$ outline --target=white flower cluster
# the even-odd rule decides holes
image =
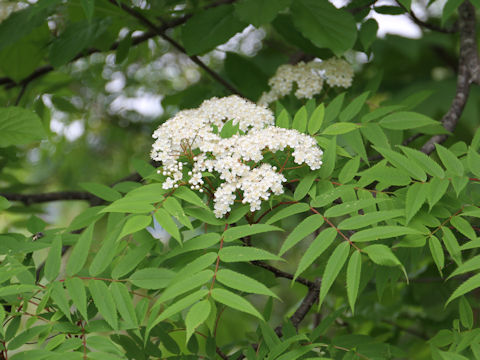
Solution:
[[[216,217],[221,217],[230,211],[239,191],[243,192],[243,203],[249,203],[251,211],[260,209],[261,201],[269,199],[270,193],[277,194],[284,193],[282,184],[286,179],[275,166],[262,162],[265,150],[273,152],[291,149],[294,162],[299,165],[305,163],[313,170],[321,167],[322,152],[318,147],[315,139],[296,130],[283,129],[274,126],[274,116],[270,110],[234,95],[223,98],[213,98],[206,101],[197,109],[181,111],[158,128],[152,136],[156,139],[151,154],[152,159],[163,163],[163,173],[167,178],[162,185],[166,189],[174,188],[187,183],[191,188],[202,192],[205,185],[204,172],[217,173],[223,182],[214,191],[214,209]],[[222,138],[218,133],[229,119],[242,130],[242,134],[236,134],[229,138]],[[180,161],[181,156],[189,160]],[[219,130],[216,134],[213,125]]]
[[[311,61],[307,63],[301,62],[295,65],[286,64],[279,67],[273,77],[268,81],[271,89],[269,92],[264,92],[258,102],[260,105],[267,105],[290,93],[295,82],[297,86],[295,93],[296,98],[311,98],[316,94],[320,93],[323,87],[324,79],[331,86],[341,86],[346,88],[351,86],[353,75],[353,69],[349,63],[342,59],[335,58],[331,58],[322,62]]]
[[[351,87],[354,73],[352,66],[346,61],[342,59],[335,58],[331,58],[321,63],[321,67],[324,72],[327,84],[331,86],[337,86],[346,88]]]

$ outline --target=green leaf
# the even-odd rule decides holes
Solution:
[[[132,32],[127,33],[124,38],[120,40],[115,56],[115,62],[116,64],[120,64],[125,60],[127,59],[130,49],[132,45]]]
[[[187,21],[182,28],[181,37],[184,46],[188,55],[192,55],[203,54],[228,41],[234,35],[242,30],[247,24],[240,20],[235,15],[234,5],[228,4],[215,7],[200,12],[196,14]],[[202,34],[201,38],[197,34]]]
[[[363,215],[359,214],[346,219],[342,221],[338,224],[338,228],[342,230],[354,230],[362,228],[379,222],[384,221],[403,216],[406,214],[402,209],[397,209],[395,210],[389,210],[370,212]]]
[[[467,237],[472,240],[476,240],[477,239],[475,231],[469,222],[463,218],[459,216],[455,216],[450,219],[450,223],[461,233]]]
[[[253,101],[258,100],[264,91],[268,91],[268,76],[258,67],[256,63],[249,58],[242,56],[232,52],[228,52],[224,61],[224,68],[229,78],[233,84],[243,95],[245,97]],[[238,124],[229,132],[232,134],[226,137],[229,137],[238,132]],[[222,131],[226,130],[224,125],[220,134],[222,138]]]
[[[0,148],[3,147],[24,145],[44,139],[46,137],[46,133],[42,124],[41,120],[34,112],[18,107],[7,107],[5,108],[0,108],[0,132],[2,135],[0,138]]]
[[[84,182],[86,183],[81,183],[79,184],[82,188],[96,196],[104,200],[109,201],[114,201],[119,199],[123,196],[117,191],[109,187],[102,184],[90,182]]]
[[[297,204],[292,204],[282,209],[276,213],[266,221],[266,224],[272,224],[280,220],[296,214],[305,212],[310,210],[310,208],[308,204],[302,203],[295,203]]]
[[[94,224],[92,224],[85,229],[74,246],[67,263],[66,272],[68,276],[72,276],[78,273],[84,266],[88,256],[93,237]]]
[[[438,125],[438,122],[422,114],[416,113],[417,112],[400,111],[388,115],[378,122],[383,127],[387,129],[398,130],[408,130],[430,125]]]
[[[283,261],[282,258],[265,250],[253,247],[233,246],[229,246],[221,249],[218,254],[221,261],[226,262],[245,262],[261,260],[268,260]]]
[[[294,201],[298,201],[302,199],[306,196],[313,184],[319,172],[315,171],[311,171],[305,176],[301,179],[296,188],[294,194]]]
[[[350,249],[350,246],[348,242],[343,242],[337,246],[328,260],[323,275],[320,289],[319,302],[318,308],[320,308],[328,292],[344,265],[348,257]]]
[[[94,14],[95,6],[95,0],[81,0],[81,2],[83,9],[85,13],[86,18],[91,22]]]
[[[144,268],[134,272],[129,278],[129,281],[136,286],[140,288],[149,289],[159,289],[167,287],[169,283],[175,275],[174,271],[164,268]]]
[[[325,107],[323,103],[316,108],[310,117],[308,123],[308,132],[311,136],[312,135],[316,134],[320,129],[323,123],[325,114]]]
[[[317,47],[331,49],[337,56],[352,48],[355,42],[357,34],[357,30],[355,21],[352,15],[344,10],[338,9],[326,0],[295,0],[290,8],[295,26],[301,31],[304,36],[312,41]]]
[[[355,212],[361,209],[364,209],[370,207],[387,200],[383,198],[375,198],[371,198],[363,199],[344,202],[341,204],[335,205],[325,211],[324,216],[328,218],[341,216]]]
[[[82,316],[84,320],[88,321],[89,317],[87,311],[87,298],[85,286],[83,280],[78,278],[74,277],[65,279],[65,286],[68,293],[73,302],[81,316]]]
[[[57,305],[61,312],[71,321],[70,306],[64,290],[63,285],[59,282],[58,281],[52,283],[52,291],[50,296],[53,301],[54,304]]]
[[[173,220],[171,216],[165,209],[160,208],[159,207],[154,214],[155,218],[160,225],[180,244],[182,244],[182,238],[177,225]]]
[[[278,227],[272,225],[262,224],[254,224],[252,225],[242,225],[234,227],[229,228],[223,233],[224,241],[229,242],[245,237],[261,233],[269,232],[274,231],[285,231]]]
[[[96,276],[103,272],[106,268],[110,266],[115,256],[118,243],[117,242],[119,238],[120,232],[123,227],[123,218],[121,222],[115,223],[113,227],[108,230],[102,245],[99,250],[96,254],[91,263],[89,268],[89,272],[91,276]]]
[[[235,3],[235,7],[236,13],[240,19],[257,27],[272,22],[279,12],[287,7],[293,0],[242,0]]]
[[[447,279],[466,273],[480,270],[480,255],[477,255],[459,265],[457,269],[456,269],[449,275]]]
[[[328,228],[320,232],[320,233],[309,246],[305,252],[300,260],[296,271],[294,275],[294,280],[313,263],[333,242],[337,235],[336,230],[332,228]]]
[[[114,330],[118,330],[118,320],[116,310],[116,305],[111,292],[103,281],[97,280],[90,280],[88,284],[89,289],[93,299],[93,301],[99,312],[104,318],[107,322]]]
[[[357,156],[347,161],[347,162],[343,167],[338,176],[338,180],[343,184],[350,182],[355,176],[357,174],[360,164],[360,158],[361,157]]]
[[[378,28],[378,24],[376,20],[372,18],[370,18],[363,23],[359,32],[359,38],[364,50],[368,50],[374,41],[376,40]]]
[[[447,250],[451,256],[454,261],[459,265],[462,263],[461,254],[461,250],[457,240],[452,231],[447,227],[442,227],[443,236],[442,239],[444,243]]]
[[[214,213],[209,209],[205,208],[200,208],[196,207],[198,208],[184,208],[186,214],[191,216],[202,221],[203,222],[212,225],[224,225],[225,223],[225,219],[220,219],[215,217]]]
[[[354,123],[346,122],[337,122],[339,123],[334,123],[330,125],[324,130],[323,129],[322,135],[339,135],[348,133],[360,127],[358,125]]]
[[[376,123],[368,123],[362,127],[361,130],[362,135],[370,142],[374,145],[379,147],[386,148],[391,148],[390,142],[387,136],[380,126]]]
[[[424,184],[420,183],[414,183],[408,188],[406,196],[406,224],[408,224],[413,217],[420,209],[426,199],[426,195],[425,188]]]
[[[180,299],[172,304],[168,307],[157,317],[152,319],[149,323],[147,327],[147,333],[157,324],[164,320],[165,320],[183,310],[196,302],[208,294],[208,290],[204,289],[200,289],[193,293]],[[161,302],[157,302],[154,306],[161,305]]]
[[[53,67],[57,68],[71,61],[105,31],[108,27],[110,19],[103,19],[101,20],[95,19],[95,21],[90,22],[86,20],[85,21],[69,22],[66,28],[52,43],[49,54],[49,60]]]
[[[445,179],[436,178],[438,177],[433,177],[428,184],[427,191],[427,200],[429,204],[429,208],[432,209],[435,204],[444,196],[448,188],[450,183],[448,179],[444,178]]]
[[[278,296],[274,293],[262,283],[252,278],[240,273],[227,269],[220,269],[217,273],[216,280],[225,285],[233,289],[238,290],[244,292],[265,295],[274,297],[278,299]]]
[[[223,304],[229,307],[252,315],[258,318],[263,321],[264,320],[262,316],[247,300],[240,296],[227,290],[223,289],[216,288],[211,291],[211,295],[214,300]]]
[[[454,175],[461,176],[464,174],[464,167],[460,161],[451,151],[439,144],[435,144],[437,152],[441,160],[448,172]]]
[[[214,263],[215,263],[218,257],[217,253],[212,252],[208,252],[196,258],[196,259],[183,266],[181,269],[172,280],[169,285],[188,277],[201,271],[208,267]]]
[[[376,150],[386,159],[393,165],[401,170],[405,171],[412,177],[420,181],[425,182],[427,178],[427,176],[423,169],[415,163],[411,161],[404,156],[399,153],[389,149],[384,148],[380,148],[374,145],[375,150]]]
[[[325,110],[325,117],[324,121],[326,124],[330,124],[338,115],[340,112],[345,97],[345,93],[340,93],[342,94],[337,95],[328,105]]]
[[[335,167],[336,158],[337,138],[333,137],[328,141],[327,146],[324,150],[324,153],[322,159],[323,164],[319,171],[315,172],[320,178],[325,179],[329,178],[332,174]]]
[[[292,125],[292,129],[298,130],[299,132],[304,133],[306,132],[308,114],[306,109],[303,105],[296,113],[293,120]]]
[[[186,333],[186,343],[187,343],[197,327],[206,321],[210,313],[211,309],[211,305],[210,301],[206,300],[202,300],[191,307],[187,314],[185,319]]]
[[[144,260],[146,256],[152,247],[154,243],[147,243],[139,246],[133,249],[129,249],[126,255],[122,258],[120,260],[117,265],[113,268],[112,272],[112,276],[114,279],[118,279],[132,270],[143,260]]]
[[[190,276],[182,279],[178,279],[178,275],[175,280],[170,282],[168,287],[164,290],[159,298],[159,301],[165,302],[185,293],[191,290],[204,285],[212,279],[214,274],[212,270],[207,269]]]
[[[221,238],[221,234],[211,232],[204,234],[200,235],[189,240],[182,246],[178,246],[175,248],[170,250],[165,256],[166,259],[170,258],[189,252],[197,250],[202,250],[210,248],[210,247],[219,243]]]
[[[54,239],[49,253],[46,260],[45,265],[45,276],[48,281],[53,281],[58,275],[60,271],[61,260],[62,250],[62,239],[60,235],[56,235]]]
[[[238,123],[235,125],[233,125],[233,120],[228,120],[230,121],[225,122],[222,127],[220,132],[219,135],[222,139],[230,138],[231,137],[238,132],[239,128],[239,123]]]
[[[149,226],[152,221],[152,217],[149,215],[136,215],[130,217],[126,220],[125,224],[119,237],[121,238],[146,228],[148,226]]]
[[[350,239],[353,242],[360,242],[373,241],[381,239],[387,239],[405,235],[415,235],[422,234],[422,232],[416,229],[411,228],[402,226],[377,226],[377,227],[369,229],[359,231],[352,235]]]
[[[359,113],[368,97],[370,93],[368,90],[357,97],[352,101],[343,109],[339,115],[339,118],[341,122],[347,122],[351,120]]]
[[[156,209],[150,204],[150,201],[146,201],[144,202],[134,197],[128,197],[128,196],[115,201],[103,209],[101,213],[109,212],[130,213],[150,213]]]
[[[312,233],[319,228],[325,222],[322,216],[318,214],[315,214],[308,217],[295,227],[294,229],[288,236],[282,245],[278,255],[282,255],[291,248],[307,236]]]
[[[11,205],[10,203],[5,197],[1,196],[0,197],[0,211],[2,211],[8,209]]]
[[[408,158],[412,160],[422,167],[424,171],[435,177],[444,178],[445,174],[443,170],[438,163],[437,163],[428,156],[422,152],[411,148],[402,146],[398,146],[405,154]]]
[[[440,242],[435,236],[431,236],[429,239],[429,248],[433,259],[440,273],[441,274],[442,274],[442,270],[444,266],[444,256],[443,249]],[[479,265],[480,267],[480,262]]]
[[[112,282],[109,287],[115,301],[117,309],[121,316],[129,325],[138,326],[138,323],[134,307],[132,301],[132,299],[127,288],[123,283],[117,282]]]
[[[460,320],[463,326],[468,329],[472,329],[473,325],[473,312],[469,302],[468,301],[465,296],[460,297],[459,306],[459,310]]]
[[[446,306],[452,301],[457,298],[479,287],[480,287],[480,273],[477,274],[471,277],[461,284],[452,294],[447,301],[445,305]]]
[[[392,267],[397,266],[401,267],[408,284],[408,276],[405,269],[403,265],[394,254],[390,248],[384,245],[380,244],[374,244],[364,248],[363,251],[368,254],[369,258],[375,263],[379,265],[386,266],[390,266]]]
[[[36,337],[43,332],[47,331],[50,327],[50,325],[40,325],[38,326],[32,327],[27,329],[21,333],[16,335],[9,343],[8,346],[8,350],[11,351],[15,350],[19,348],[26,343],[30,341],[34,338]]]
[[[460,5],[463,1],[461,0],[447,0],[443,8],[441,22],[442,26],[444,25],[446,21],[450,18]]]
[[[290,116],[286,109],[283,109],[280,113],[276,120],[276,126],[279,127],[287,129],[291,128],[290,127]]]
[[[467,163],[470,170],[475,176],[480,177],[480,154],[471,147],[470,147],[467,154]]]
[[[347,290],[347,294],[350,307],[354,314],[354,308],[356,299],[357,299],[360,281],[361,273],[362,262],[361,255],[360,251],[355,251],[351,256],[348,263],[347,268],[346,284]]]
[[[30,292],[37,290],[38,290],[38,287],[34,285],[21,284],[19,285],[10,285],[2,286],[0,289],[0,297],[4,297],[7,296],[20,294]]]

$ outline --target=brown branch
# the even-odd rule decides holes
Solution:
[[[397,5],[398,5],[405,11],[406,11],[414,23],[420,26],[429,30],[437,32],[451,34],[449,33],[454,33],[458,31],[458,25],[456,22],[452,28],[444,28],[435,24],[424,21],[418,18],[415,13],[411,10],[408,9],[402,4],[397,0],[396,1]]]
[[[469,95],[470,85],[473,82],[480,83],[480,65],[476,42],[476,29],[475,8],[469,1],[465,1],[458,8],[459,15],[460,47],[456,93],[450,108],[442,119],[442,124],[444,128],[450,132],[453,132],[461,116]],[[435,135],[428,140],[420,150],[428,155],[435,150],[435,144],[444,142],[448,136],[444,134],[440,135]]]
[[[295,327],[298,328],[298,326],[308,313],[312,307],[317,301],[319,297],[319,292],[321,283],[321,279],[316,279],[311,288],[309,288],[308,292],[298,308],[295,312],[290,318],[290,320]]]
[[[8,77],[4,77],[0,78],[0,86],[5,85],[7,89],[28,84],[34,80],[43,76],[54,70],[53,66],[49,65],[45,65],[38,68],[25,78],[17,83],[12,79]],[[183,16],[164,23],[156,27],[159,31],[164,32],[170,29],[178,26],[184,24],[187,20],[193,16],[193,14],[187,14]],[[135,46],[159,35],[156,31],[148,31],[138,36],[133,37],[131,46]],[[73,62],[80,59],[103,51],[92,48],[78,54],[76,57],[69,62]],[[225,4],[232,3],[237,0],[220,0],[205,6],[205,9],[216,7]],[[120,41],[115,41],[108,51],[114,51],[118,48]]]
[[[252,261],[251,263],[256,266],[262,267],[263,268],[271,272],[278,278],[284,278],[292,280],[294,279],[294,276],[290,273],[281,270],[262,261]],[[310,289],[315,287],[315,283],[307,279],[300,277],[296,277],[295,281],[306,286]]]
[[[191,60],[208,74],[216,81],[222,85],[232,93],[244,97],[237,89],[223,78],[217,73],[209,67],[195,55],[188,55],[186,49],[172,38],[166,34],[165,30],[151,22],[150,20],[139,12],[132,8],[122,3],[120,3],[115,0],[109,0],[110,3],[120,8],[127,13],[138,20],[142,24],[172,45],[175,48],[179,51],[187,55]]]
[[[16,201],[21,202],[27,206],[36,203],[41,203],[57,201],[76,200],[85,200],[91,202],[104,201],[94,195],[87,192],[75,191],[60,191],[58,192],[54,192],[34,194],[22,194],[4,193],[0,193],[0,196],[6,197],[5,198],[10,201]]]

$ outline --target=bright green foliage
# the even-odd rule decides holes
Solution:
[[[480,359],[480,339],[478,294],[480,287],[480,140],[477,79],[470,79],[470,97],[453,131],[446,131],[441,121],[448,112],[458,78],[459,54],[465,50],[465,27],[458,15],[466,8],[474,19],[480,1],[447,0],[438,18],[428,12],[416,22],[428,27],[417,40],[396,36],[378,37],[379,24],[370,14],[407,15],[419,5],[409,0],[388,5],[354,0],[342,5],[325,0],[142,1],[116,0],[38,0],[0,3],[0,306],[0,359],[107,360],[187,359],[312,360],[396,359],[433,360]],[[276,126],[310,136],[323,152],[321,168],[313,170],[298,161],[290,146],[276,151],[265,148],[261,156],[285,177],[282,192],[262,200],[259,210],[252,211],[241,188],[235,190],[236,199],[224,217],[215,217],[215,190],[224,182],[214,170],[204,171],[200,190],[187,181],[165,190],[166,168],[148,157],[153,130],[180,111],[195,108],[206,99],[237,94],[256,103],[272,87],[270,80],[280,66],[334,57],[351,62],[355,71],[351,88],[335,87],[325,77],[322,92],[307,99],[294,96],[300,84],[269,105]],[[236,118],[215,127],[215,135],[230,140],[245,134]],[[183,142],[181,160],[185,177],[199,151]],[[422,146],[434,135],[444,135],[448,138],[427,150]],[[143,95],[151,104],[135,103]],[[246,160],[251,169],[261,164]]]

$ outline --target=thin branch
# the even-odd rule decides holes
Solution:
[[[424,21],[418,18],[411,8],[410,10],[408,9],[402,4],[397,0],[396,2],[402,9],[408,13],[413,22],[421,27],[425,28],[429,30],[437,32],[451,34],[449,33],[454,33],[458,31],[458,24],[457,26],[456,22],[452,28],[444,28],[435,24]]]
[[[0,78],[0,86],[3,85],[8,89],[18,86],[23,86],[45,75],[54,70],[54,67],[50,65],[45,65],[38,68],[25,78],[17,83],[12,79],[8,77],[4,77]],[[156,27],[159,31],[164,32],[169,29],[182,25],[194,15],[192,14],[187,14],[183,16],[164,23]],[[131,46],[135,46],[159,35],[156,31],[147,31],[140,35],[133,37]],[[69,62],[72,62],[91,55],[95,53],[103,52],[102,50],[91,48],[78,54],[76,57]],[[207,9],[226,4],[232,3],[237,0],[219,0],[204,7]],[[115,41],[108,51],[114,51],[118,48],[120,41]]]
[[[295,279],[293,275],[287,272],[281,270],[277,268],[262,261],[252,261],[251,263],[254,265],[261,267],[271,272],[277,277],[284,278],[292,280]],[[316,287],[315,283],[307,279],[300,277],[296,277],[295,281],[306,286],[310,289]]]
[[[60,192],[55,192],[32,194],[20,194],[4,193],[0,193],[0,196],[6,197],[5,198],[10,201],[17,201],[21,202],[27,206],[36,203],[41,203],[57,201],[76,200],[85,200],[91,202],[104,201],[94,195],[87,192],[75,191],[58,191]]]
[[[314,283],[313,287],[309,288],[308,292],[298,308],[295,312],[290,318],[290,320],[295,327],[297,328],[300,323],[305,317],[308,313],[312,307],[317,301],[319,297],[319,292],[321,283],[321,279],[316,279]]]
[[[456,94],[448,111],[442,119],[442,124],[447,131],[453,132],[461,116],[469,95],[470,85],[473,82],[480,83],[480,63],[477,50],[476,39],[476,29],[475,8],[470,2],[465,1],[458,8],[459,16],[460,48]],[[444,134],[431,137],[424,145],[420,151],[429,154],[435,150],[435,144],[444,142],[448,136]]]
[[[118,7],[138,20],[142,24],[172,45],[176,49],[185,54],[197,65],[201,68],[208,74],[216,81],[222,85],[232,93],[244,97],[237,89],[223,78],[217,73],[209,67],[195,55],[188,55],[186,49],[172,38],[166,34],[165,30],[151,22],[150,20],[139,12],[132,8],[122,3],[120,3],[115,0],[109,0],[109,2]]]

